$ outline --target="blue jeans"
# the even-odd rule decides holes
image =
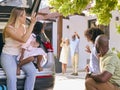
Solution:
[[[3,68],[6,74],[7,80],[7,90],[17,90],[17,82],[16,84],[17,80],[17,76],[16,78],[17,74],[16,76],[17,62],[17,56],[15,55],[11,55],[3,53],[1,55],[1,65]],[[32,62],[29,63],[22,66],[22,70],[25,72],[26,76],[25,85],[24,86],[24,90],[33,90],[34,88],[35,79],[36,75],[36,69]]]

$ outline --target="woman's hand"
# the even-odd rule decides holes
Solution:
[[[32,13],[31,18],[31,23],[34,24],[35,24],[36,20],[36,13]]]
[[[89,53],[91,53],[90,47],[87,45],[85,51]]]

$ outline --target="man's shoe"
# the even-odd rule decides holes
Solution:
[[[75,73],[70,74],[73,75],[75,75]]]
[[[74,76],[78,76],[78,73],[74,73]]]

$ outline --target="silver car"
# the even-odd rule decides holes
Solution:
[[[36,72],[36,80],[34,90],[48,90],[47,88],[53,87],[54,86],[55,76],[55,62],[53,52],[48,52],[47,59],[43,59],[41,65],[43,67],[43,71],[39,72],[37,69],[38,72]],[[9,1],[15,1],[13,0],[0,0],[0,23],[3,27],[5,24],[3,23],[6,23],[10,15],[10,13],[12,9],[12,8],[17,7],[13,5],[20,5],[20,2],[18,3],[16,2],[16,4],[13,4],[13,2],[6,2]],[[31,14],[33,12],[37,12],[40,5],[41,0],[35,0],[34,1],[32,5],[30,2],[28,3],[31,4],[31,8],[26,8],[26,12],[29,14]],[[17,79],[17,86],[18,90],[23,90],[24,86],[25,76],[24,72],[21,69],[21,74],[18,76],[17,77],[18,81]],[[4,71],[1,66],[0,64],[0,84],[6,85],[6,76]],[[1,51],[4,43],[3,44],[2,35],[2,29],[4,29],[0,27],[0,53],[1,55]],[[22,1],[30,1],[32,2],[33,0],[21,0]],[[16,1],[18,1],[16,0],[14,0]],[[20,0],[18,0],[19,2]]]

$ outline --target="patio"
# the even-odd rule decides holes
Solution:
[[[79,71],[79,75],[77,76],[75,76],[71,75],[72,69],[70,68],[69,67],[67,73],[63,75],[62,73],[56,73],[55,84],[54,88],[52,89],[55,90],[85,90],[84,81],[85,83],[85,74],[87,74],[83,71]]]

